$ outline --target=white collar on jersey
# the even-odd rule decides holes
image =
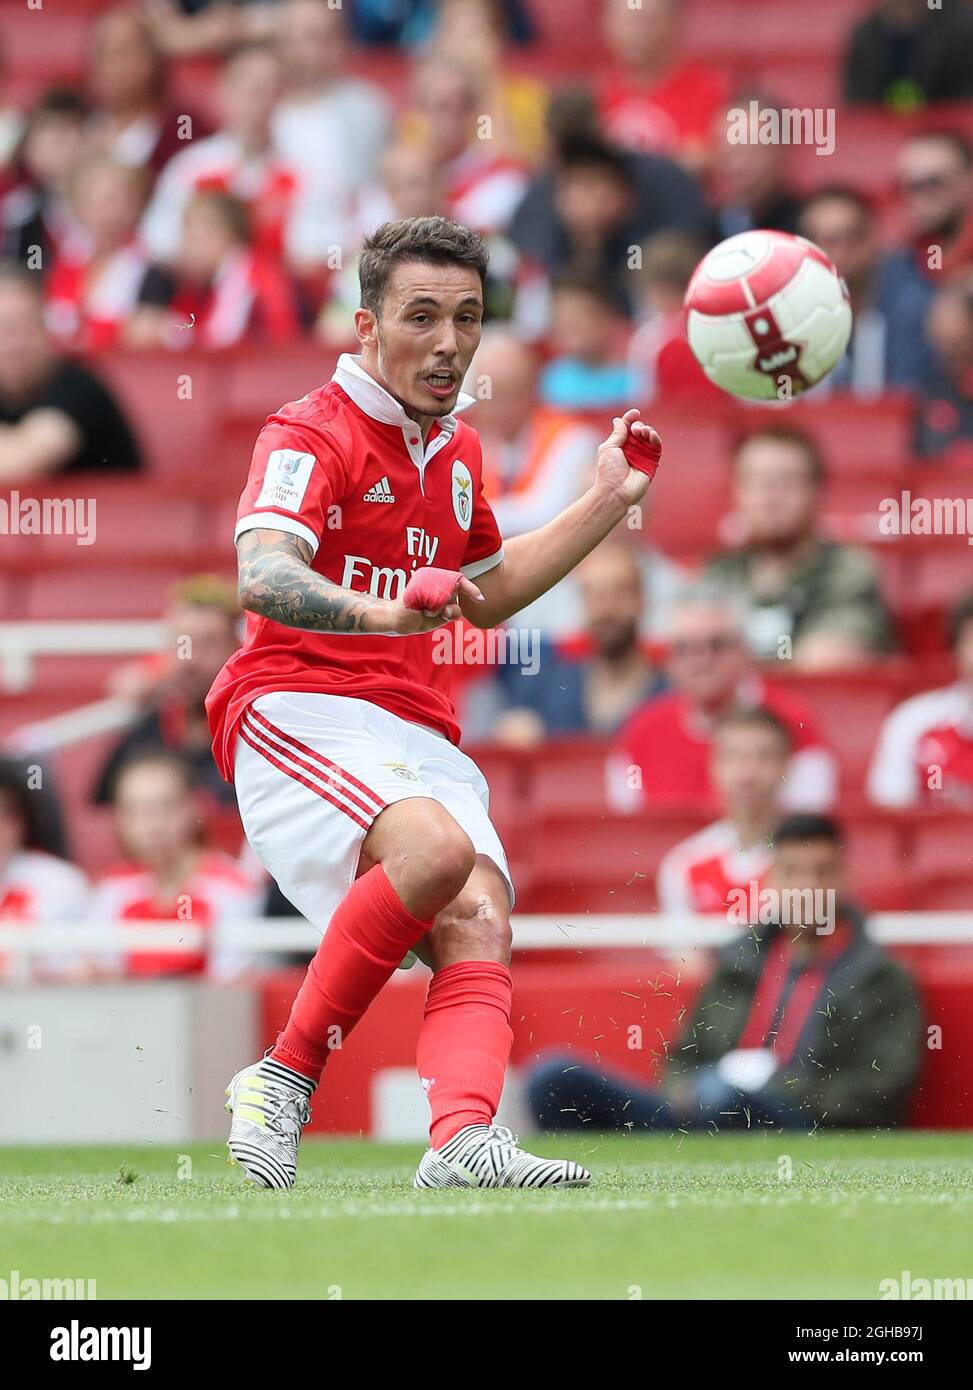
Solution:
[[[372,418],[382,423],[398,425],[404,429],[414,424],[400,403],[361,366],[359,356],[345,353],[340,355],[332,380],[341,387],[361,410]],[[450,437],[457,426],[455,416],[475,404],[475,398],[461,391],[452,413],[438,418],[441,431]]]

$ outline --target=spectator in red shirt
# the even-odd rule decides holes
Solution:
[[[791,733],[778,717],[763,707],[732,710],[718,722],[712,750],[711,777],[719,801],[721,818],[674,847],[662,858],[657,877],[658,900],[662,912],[690,914],[728,911],[733,905],[730,894],[736,889],[755,898],[771,865],[771,833],[780,817],[781,802],[791,751]]]
[[[102,923],[172,921],[175,941],[183,924],[208,932],[226,922],[250,920],[260,915],[263,892],[230,856],[200,847],[201,827],[191,774],[185,762],[173,753],[149,751],[129,761],[118,775],[113,802],[119,843],[128,863],[103,877],[92,894],[91,919]],[[224,979],[237,972],[246,961],[225,947],[216,952],[209,938],[198,950],[183,954],[164,950],[135,951],[114,965],[130,975],[197,974],[207,969]]]
[[[957,677],[951,685],[910,697],[893,710],[884,721],[868,775],[867,787],[870,800],[879,805],[896,808],[909,808],[921,805],[973,809],[973,593],[969,593],[957,604],[950,618],[950,632]]]
[[[51,267],[46,283],[47,321],[52,335],[64,346],[80,352],[95,352],[114,347],[137,303],[151,265],[136,233],[145,198],[144,171],[116,163],[107,156],[97,155],[81,164],[73,185],[73,202],[78,222],[77,231],[66,238]]]
[[[725,76],[712,66],[682,58],[680,0],[643,0],[635,7],[627,0],[603,0],[602,34],[616,66],[599,89],[599,105],[605,130],[616,143],[638,151],[666,153],[696,167],[705,162],[711,140],[713,118],[727,97]]]
[[[674,606],[669,636],[667,669],[672,689],[647,702],[623,729],[610,764],[610,792],[619,810],[676,806],[711,814],[719,805],[709,772],[714,733],[719,717],[735,706],[768,708],[790,732],[793,749],[784,798],[787,809],[817,810],[830,808],[836,796],[838,775],[837,762],[802,703],[755,672],[744,639],[741,614],[718,590],[699,588],[684,595]]]
[[[173,274],[157,266],[142,287],[141,304],[130,319],[126,336],[131,345],[140,348],[162,346],[175,350],[195,345],[209,350],[220,350],[244,342],[282,343],[297,337],[300,328],[296,287],[277,262],[255,249],[247,207],[231,194],[215,191],[195,193],[186,208],[182,243]]]

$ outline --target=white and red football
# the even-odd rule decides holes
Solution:
[[[823,379],[844,354],[852,331],[852,314],[846,285],[829,258],[816,245],[802,237],[770,230],[756,230],[729,237],[706,254],[693,273],[684,300],[688,341],[696,358],[711,381],[732,395],[752,399],[784,399],[805,391]]]

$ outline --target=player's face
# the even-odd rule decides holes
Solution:
[[[452,412],[456,404],[464,377],[480,340],[483,308],[480,278],[476,270],[463,266],[440,266],[410,261],[397,267],[390,277],[380,318],[360,309],[356,317],[365,369],[371,371],[415,420],[434,419]]]

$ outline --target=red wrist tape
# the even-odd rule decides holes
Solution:
[[[437,612],[443,609],[449,601],[461,577],[461,572],[428,566],[416,571],[409,580],[402,595],[402,601],[407,608],[420,611]]]
[[[622,447],[622,451],[630,467],[634,468],[648,475],[650,479],[654,477],[661,461],[662,449],[661,441],[657,443],[648,442],[640,436],[633,435],[630,431],[627,441]]]

